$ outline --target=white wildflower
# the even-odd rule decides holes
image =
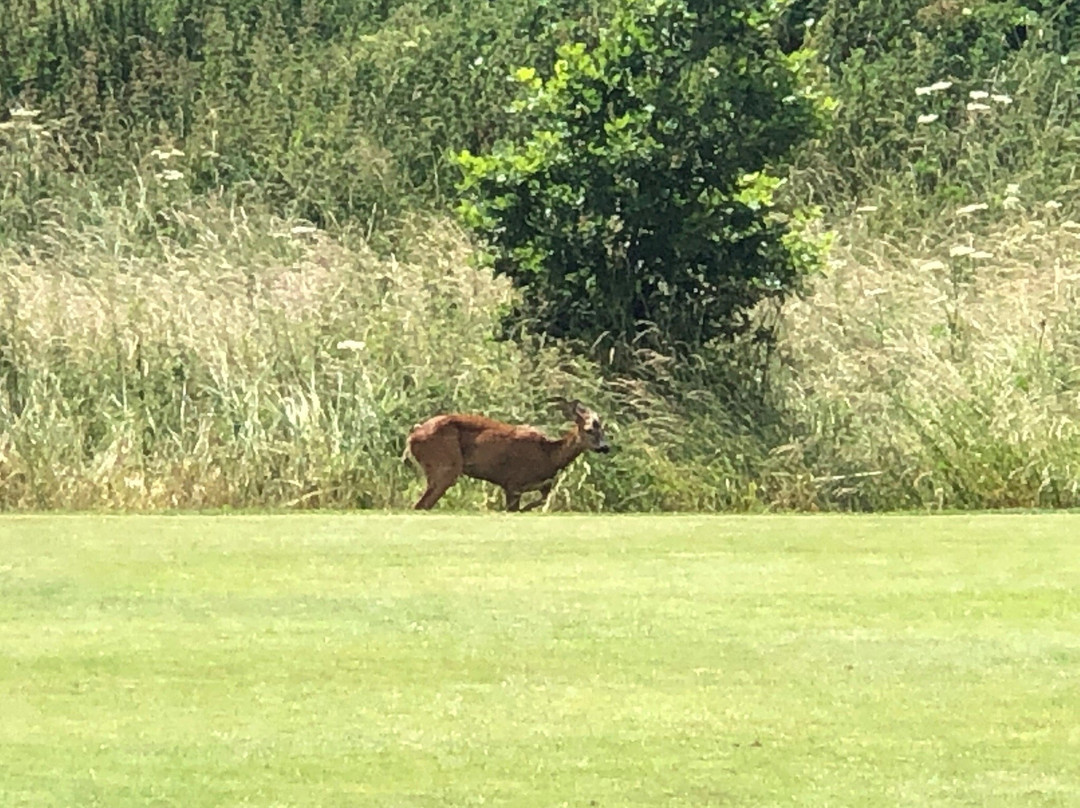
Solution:
[[[174,157],[180,157],[184,156],[184,152],[174,147],[166,151],[156,148],[150,151],[150,155],[163,162],[167,161]]]
[[[946,90],[952,87],[953,83],[950,81],[939,81],[929,85],[916,87],[914,92],[918,96],[922,96]]]
[[[1005,209],[1014,209],[1020,207],[1021,200],[1016,195],[1010,195],[1005,197],[1002,203]]]
[[[337,342],[337,347],[339,350],[360,351],[366,347],[363,341],[348,339]]]
[[[1013,103],[1012,97],[1006,94],[994,94],[989,97],[995,102],[1004,105],[1008,105]]]
[[[1062,203],[1056,200],[1050,200],[1045,203],[1045,206],[1047,209],[1054,210],[1062,208]]]
[[[939,119],[939,115],[932,113],[930,114],[923,114],[918,116],[917,121],[920,124],[927,124],[935,122]]]
[[[988,204],[984,203],[973,203],[957,209],[956,213],[962,215],[970,214],[979,211],[988,209]]]
[[[309,225],[298,225],[291,228],[290,233],[294,235],[301,235],[313,233],[317,231],[317,227]]]
[[[166,169],[156,175],[156,177],[161,180],[167,182],[172,182],[177,181],[183,178],[183,173],[179,171],[171,169]]]
[[[856,208],[856,212],[861,213],[869,213],[876,212],[879,208],[875,205],[863,205]]]
[[[973,112],[985,111],[991,109],[988,105],[978,102],[969,102],[966,107],[967,110]]]
[[[975,248],[964,245],[956,245],[951,248],[950,249],[949,253],[951,257],[964,257],[969,256],[976,252]]]
[[[983,100],[989,97],[990,95],[987,91],[979,90],[973,90],[969,92],[969,97],[973,100]]]
[[[1073,220],[1068,220],[1061,223],[1061,228],[1068,230],[1080,230],[1080,223]]]
[[[1006,187],[1006,194],[1015,196],[1020,193],[1020,183],[1009,183]]]
[[[974,259],[989,259],[994,257],[992,253],[982,250],[976,250],[968,256]]]
[[[10,110],[10,114],[13,119],[31,119],[35,118],[41,114],[41,110],[34,110],[21,107],[17,107]]]

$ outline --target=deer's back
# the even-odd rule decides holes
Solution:
[[[460,452],[463,470],[466,475],[503,485],[510,484],[528,484],[536,479],[537,470],[543,470],[549,455],[550,439],[534,427],[513,425],[484,416],[467,414],[436,415],[413,430],[411,441],[415,451],[423,451],[422,444],[437,445],[444,451],[455,449]]]

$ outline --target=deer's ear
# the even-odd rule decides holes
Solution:
[[[571,400],[561,397],[551,397],[549,402],[557,405],[561,413],[569,420],[575,420],[577,411],[580,406],[580,402],[576,400]]]
[[[575,400],[572,418],[584,424],[590,420],[594,415],[593,411],[579,402]]]

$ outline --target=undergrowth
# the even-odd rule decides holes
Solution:
[[[32,198],[50,169],[46,120],[24,114],[3,125],[4,199],[37,218],[36,227],[0,250],[0,506],[9,509],[288,507],[405,507],[422,487],[414,471],[399,461],[405,435],[414,422],[438,411],[465,409],[560,430],[548,396],[579,396],[604,414],[617,450],[610,458],[585,457],[568,469],[552,496],[551,509],[628,510],[888,509],[1080,505],[1080,320],[1076,306],[1080,269],[1080,227],[1057,205],[1017,197],[994,208],[958,209],[918,241],[886,236],[876,210],[865,210],[836,231],[831,270],[810,284],[806,298],[788,303],[771,361],[740,372],[739,346],[682,363],[643,353],[636,379],[608,379],[565,346],[497,340],[497,321],[514,293],[481,265],[465,235],[443,218],[417,215],[400,222],[393,253],[377,253],[347,230],[335,235],[222,195],[192,196],[163,144],[106,197],[89,178],[76,175],[64,197]],[[501,494],[486,484],[462,482],[446,497],[444,508],[501,506]]]
[[[1075,173],[1078,65],[1052,27],[1032,28],[1029,41],[1003,47],[990,25],[984,62],[972,62],[953,34],[969,30],[962,10],[918,23],[909,49],[852,50],[827,79],[840,104],[831,131],[796,159],[784,190],[798,206],[821,205],[823,238],[833,243],[830,265],[782,308],[760,312],[780,325],[775,343],[714,345],[679,361],[639,349],[632,378],[606,376],[569,343],[497,340],[500,315],[515,303],[514,292],[478,262],[475,246],[431,201],[446,199],[445,149],[468,134],[480,146],[495,135],[518,24],[544,27],[541,3],[493,42],[474,41],[449,12],[430,30],[414,6],[393,13],[398,27],[334,39],[344,29],[309,20],[333,45],[312,58],[301,34],[264,17],[255,44],[187,63],[150,35],[126,38],[130,58],[93,64],[94,49],[79,50],[59,94],[30,86],[48,49],[32,37],[13,38],[34,50],[0,119],[0,509],[393,508],[409,506],[423,486],[400,456],[408,428],[433,412],[462,409],[561,430],[549,396],[580,397],[603,415],[616,450],[610,457],[582,457],[562,476],[549,505],[555,510],[870,510],[1080,506],[1080,230]],[[439,506],[466,509],[502,505],[499,491],[463,480]],[[207,42],[223,44],[234,31],[207,5]],[[461,108],[449,87],[470,87],[477,106]],[[498,12],[482,7],[470,27]],[[456,73],[435,59],[451,55]],[[348,90],[363,78],[366,96]]]

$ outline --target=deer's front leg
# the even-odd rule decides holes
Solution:
[[[540,495],[538,499],[525,506],[522,510],[525,511],[530,511],[536,508],[543,506],[546,502],[553,488],[554,480],[548,480],[538,489]]]
[[[521,491],[514,491],[508,488],[504,488],[506,504],[506,510],[509,512],[516,512],[520,510]]]

